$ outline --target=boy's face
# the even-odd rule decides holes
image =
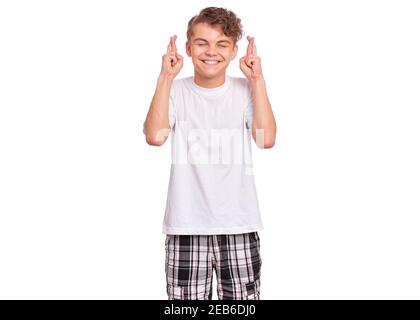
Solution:
[[[233,39],[224,34],[220,26],[212,26],[206,23],[198,23],[193,27],[193,31],[190,39],[186,44],[186,52],[189,57],[191,57],[194,65],[195,72],[205,78],[214,78],[224,74],[231,60],[235,59],[238,50],[238,46],[233,44]]]

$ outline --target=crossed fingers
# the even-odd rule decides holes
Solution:
[[[257,49],[254,41],[254,37],[247,36],[247,40],[249,41],[247,48],[247,58],[250,58],[254,56],[257,56]],[[253,64],[252,60],[251,63],[252,64]]]
[[[176,41],[177,36],[175,35],[170,37],[170,41],[167,47],[167,54],[169,54],[171,58],[171,62],[172,64],[176,64],[177,62],[177,49],[175,41]]]

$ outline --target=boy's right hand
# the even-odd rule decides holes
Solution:
[[[177,36],[175,35],[170,37],[170,41],[167,48],[167,53],[163,55],[162,59],[162,63],[161,74],[168,77],[172,79],[174,79],[178,73],[179,73],[183,66],[183,58],[179,53],[178,55],[176,45],[175,43]]]

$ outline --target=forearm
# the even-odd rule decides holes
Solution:
[[[146,139],[147,142],[152,145],[162,145],[166,140],[170,131],[169,120],[169,96],[173,78],[160,74],[158,78],[155,92],[144,124]]]
[[[250,84],[253,98],[253,119],[252,132],[253,138],[257,144],[258,147],[263,148],[270,148],[275,145],[276,133],[276,124],[274,116],[267,92],[264,77],[259,78],[250,80]]]

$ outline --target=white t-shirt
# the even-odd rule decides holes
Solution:
[[[171,87],[169,102],[169,120],[172,133],[171,143],[172,160],[165,213],[162,230],[164,234],[206,235],[243,233],[257,231],[263,229],[252,167],[251,143],[252,136],[253,101],[247,78],[234,77],[226,75],[224,84],[214,88],[205,88],[197,85],[191,77],[174,80]]]

